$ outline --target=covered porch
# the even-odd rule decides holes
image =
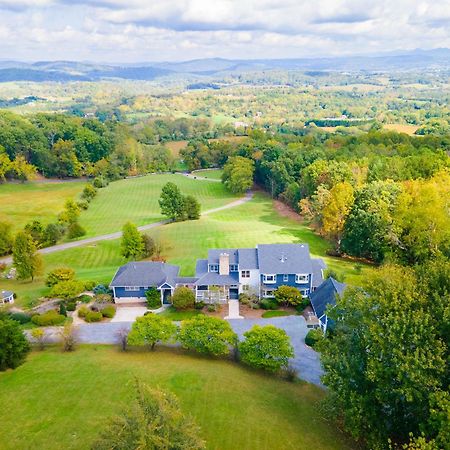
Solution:
[[[238,289],[237,285],[201,285],[196,287],[196,301],[201,301],[207,304],[223,304],[227,303],[231,299],[236,300],[239,298]]]

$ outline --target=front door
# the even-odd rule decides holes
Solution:
[[[171,304],[171,289],[164,289],[163,292],[163,304]]]

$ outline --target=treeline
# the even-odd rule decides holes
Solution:
[[[0,182],[10,179],[27,180],[33,178],[37,171],[44,176],[62,178],[86,176],[91,177],[102,177],[112,180],[126,176],[173,170],[175,161],[169,149],[164,146],[164,142],[183,139],[190,139],[196,136],[208,138],[217,136],[219,129],[213,129],[209,121],[189,119],[157,119],[131,125],[111,120],[101,121],[94,117],[85,118],[62,114],[38,114],[25,117],[10,112],[0,111]]]
[[[434,136],[412,137],[394,132],[383,132],[375,129],[358,136],[340,135],[312,132],[303,136],[265,133],[260,130],[250,131],[248,140],[239,143],[221,142],[192,142],[181,154],[190,168],[221,167],[229,157],[240,156],[254,162],[254,180],[271,194],[289,205],[311,222],[318,232],[333,242],[335,254],[344,253],[381,262],[387,259],[398,259],[407,264],[414,264],[441,253],[446,255],[450,254],[450,219],[449,215],[450,193],[450,160],[447,152],[450,145],[450,136]]]

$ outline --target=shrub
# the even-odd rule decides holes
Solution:
[[[65,302],[61,302],[59,306],[59,314],[65,316],[65,317],[67,316],[67,312],[66,307],[64,303]]]
[[[263,299],[262,301],[261,299],[260,306],[261,308],[267,310],[275,310],[279,308],[279,306],[276,300],[274,299]]]
[[[190,289],[186,287],[182,286],[175,289],[174,293],[172,297],[172,305],[177,309],[184,310],[193,308],[195,303],[195,296],[194,292]]]
[[[284,378],[288,381],[293,382],[297,380],[298,378],[298,370],[292,366],[290,365],[284,369],[282,374]]]
[[[147,305],[149,309],[157,309],[161,307],[161,298],[160,293],[156,288],[152,287],[152,288],[148,289],[145,293],[147,301]]]
[[[31,330],[31,336],[36,344],[37,344],[40,350],[43,350],[45,346],[45,341],[46,337],[45,332],[43,329],[39,328],[35,328]]]
[[[88,202],[90,202],[97,194],[97,188],[91,184],[88,184],[84,187],[81,197]]]
[[[95,301],[99,303],[111,303],[112,301],[112,296],[108,294],[100,294],[94,296]]]
[[[84,282],[84,288],[86,291],[90,291],[93,290],[96,285],[96,282],[91,280],[89,280]]]
[[[217,310],[217,306],[214,304],[208,304],[207,309],[208,312],[216,312]]]
[[[63,323],[65,319],[65,315],[58,314],[58,312],[54,310],[50,310],[42,314],[34,315],[31,319],[31,321],[35,324],[39,326],[49,326],[58,325]]]
[[[79,201],[78,203],[77,201],[77,206],[78,206],[80,210],[87,210],[89,208],[89,204],[88,201]]]
[[[83,303],[90,303],[92,301],[92,297],[86,294],[84,294],[75,298],[74,300],[79,301]]]
[[[86,306],[81,306],[78,310],[78,317],[83,318],[87,317],[86,316],[90,311],[90,309]]]
[[[60,333],[62,349],[65,352],[69,352],[74,350],[76,341],[75,333],[73,325],[69,323],[66,323],[63,329]]]
[[[23,324],[27,323],[31,321],[31,316],[25,313],[21,312],[15,312],[9,314],[9,318],[18,322],[21,324]]]
[[[215,355],[216,356],[229,354],[230,346],[235,346],[237,342],[237,336],[232,329],[229,323],[225,320],[213,317],[209,317],[204,315],[198,315],[190,319],[183,321],[179,333],[179,340],[183,347],[189,349],[202,353]]]
[[[66,299],[73,298],[82,292],[83,292],[85,287],[83,282],[74,280],[68,281],[63,281],[56,284],[52,287],[50,294],[52,297]]]
[[[85,235],[86,234],[86,230],[77,222],[72,222],[68,227],[67,231],[69,239],[74,239]]]
[[[317,343],[321,341],[324,337],[323,333],[321,329],[311,329],[307,334],[305,338],[305,344],[313,348],[317,345]]]
[[[146,234],[142,234],[142,240],[144,249],[142,257],[143,256],[144,258],[148,258],[154,255],[156,249],[156,245],[154,239],[150,236]]]
[[[296,310],[300,313],[302,313],[306,307],[310,305],[310,300],[307,298],[303,298],[299,305],[296,306]]]
[[[148,314],[139,318],[133,323],[132,328],[128,335],[128,343],[131,345],[147,345],[153,350],[157,342],[167,342],[171,340],[175,334],[177,329],[176,325],[169,319],[156,314]]]
[[[24,360],[26,355],[30,349],[28,342],[24,334],[21,330],[18,322],[7,318],[2,318],[0,321],[0,371],[3,371],[9,368],[13,369],[20,365]]]
[[[194,305],[195,309],[200,310],[204,308],[205,304],[203,301],[198,301],[197,303],[196,301]]]
[[[105,294],[109,294],[110,292],[110,291],[106,286],[102,284],[99,284],[92,288],[94,294],[96,295]]]
[[[70,281],[74,280],[75,276],[75,272],[73,269],[69,268],[58,268],[48,273],[46,280],[46,285],[50,287],[52,287],[57,284],[61,282]]]
[[[85,321],[89,323],[93,322],[97,322],[101,321],[103,317],[102,312],[96,311],[89,311],[84,318]]]
[[[76,302],[75,300],[71,300],[66,303],[66,310],[69,311],[75,311],[76,309]]]
[[[102,177],[98,176],[100,177],[96,177],[93,181],[93,186],[96,188],[102,188],[108,186],[109,182],[106,178]]]
[[[302,300],[302,296],[298,289],[292,286],[282,285],[274,292],[276,302],[279,304],[297,306]]]
[[[114,317],[116,312],[116,308],[112,305],[109,305],[101,309],[101,313],[103,316],[104,317],[109,318],[113,318]]]
[[[272,325],[263,326],[255,325],[252,329],[244,333],[245,340],[240,342],[238,346],[242,361],[253,367],[275,372],[288,366],[289,358],[294,357],[294,352],[288,336],[285,331]]]

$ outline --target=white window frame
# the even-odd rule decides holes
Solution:
[[[263,274],[263,282],[266,284],[276,284],[277,280],[276,274]],[[267,278],[269,277],[273,278],[270,280]]]
[[[210,264],[209,267],[209,272],[218,273],[219,271],[219,264]],[[213,268],[216,268],[216,270],[213,270]]]
[[[289,275],[287,274],[283,274],[283,282],[288,282],[289,280]]]
[[[135,286],[125,286],[124,289],[125,291],[132,292],[136,292],[140,290],[140,288]]]
[[[238,264],[230,264],[229,269],[230,272],[238,272],[239,270]]]
[[[309,283],[309,274],[296,274],[295,278],[295,282],[298,284],[305,284]]]
[[[274,291],[276,290],[272,289],[264,289],[263,292],[263,297],[266,298],[274,298]],[[270,295],[269,293],[270,291]]]
[[[300,292],[303,298],[309,297],[308,296],[310,292],[311,291],[307,288],[303,289],[300,289]]]
[[[241,273],[241,278],[249,278],[251,277],[250,272],[250,270],[242,270]]]
[[[243,284],[242,287],[243,292],[248,292],[250,289],[250,285],[246,284]]]

